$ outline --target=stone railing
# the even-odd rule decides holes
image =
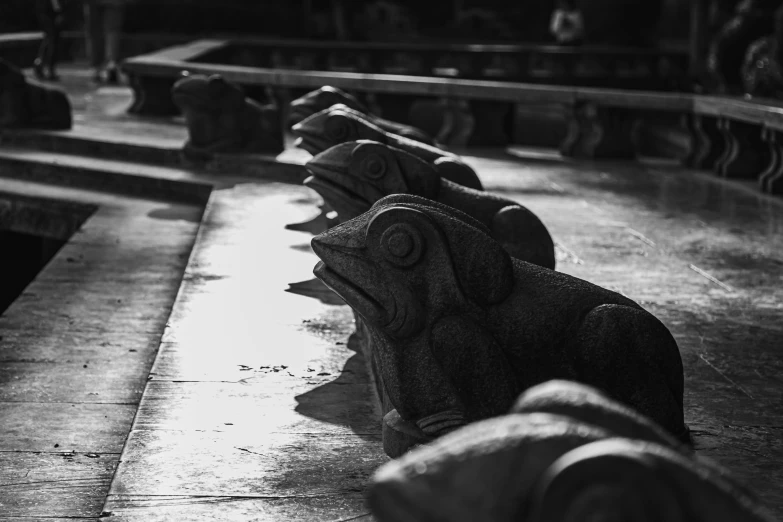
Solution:
[[[526,121],[514,117],[518,106],[558,106],[564,108],[568,129],[565,137],[557,146],[565,157],[630,159],[637,156],[639,148],[635,135],[640,123],[666,116],[673,130],[690,138],[690,151],[682,160],[686,167],[714,170],[719,176],[757,180],[763,192],[783,193],[783,152],[779,137],[783,127],[783,104],[774,101],[680,93],[553,85],[386,74],[375,74],[260,68],[236,65],[222,65],[192,61],[214,50],[218,42],[203,40],[128,60],[123,65],[135,92],[135,101],[130,111],[139,114],[176,114],[178,110],[171,100],[170,88],[182,72],[211,74],[218,73],[226,79],[245,87],[249,94],[270,95],[284,108],[293,97],[325,85],[338,87],[361,96],[382,116],[423,127],[422,123],[410,121],[418,100],[444,100],[444,110],[453,112],[447,125],[470,127],[450,133],[467,136],[466,145],[504,146],[519,143],[514,127],[526,126]],[[428,128],[431,135],[439,135],[439,129]]]
[[[199,66],[205,65],[211,70],[237,67],[261,71],[319,72],[382,75],[418,76],[435,79],[466,79],[502,82],[518,82],[642,89],[672,90],[685,86],[688,59],[682,52],[645,49],[598,47],[573,47],[526,45],[495,45],[397,44],[277,40],[254,40],[204,39],[126,60],[126,69],[141,90],[170,89],[174,79],[162,80],[166,75],[145,66],[164,63],[187,62],[195,71],[204,72]],[[316,81],[306,87],[322,86]]]
[[[315,41],[305,40],[234,40],[214,43],[212,49],[194,60],[200,63],[216,63],[264,68],[425,76],[590,86],[668,89],[675,88],[684,80],[688,66],[688,58],[685,52],[621,47],[589,46],[572,47],[549,45],[523,44],[506,45],[490,44],[399,43]]]

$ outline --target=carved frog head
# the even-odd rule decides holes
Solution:
[[[176,82],[172,89],[172,100],[182,111],[188,125],[191,143],[198,147],[206,147],[215,146],[224,141],[238,139],[242,118],[241,114],[246,107],[245,94],[241,87],[227,81],[219,75],[206,76],[199,74],[185,76]]]
[[[379,522],[423,520],[550,522],[580,522],[590,520],[693,522],[731,521],[746,522],[773,522],[770,512],[724,468],[685,449],[650,420],[592,388],[568,381],[551,381],[532,388],[521,396],[511,414],[469,424],[384,465],[375,473],[368,497],[369,505]]]
[[[184,110],[193,110],[201,112],[230,111],[240,110],[244,104],[245,94],[241,87],[226,80],[221,76],[216,74],[209,76],[198,74],[185,76],[176,82],[172,89],[172,98],[177,105]]]
[[[342,104],[338,104],[313,114],[292,127],[292,132],[299,137],[295,145],[315,155],[335,145],[349,141],[367,139],[382,142],[386,142],[386,135],[385,131],[373,123],[362,114]]]
[[[511,259],[502,246],[491,238],[487,229],[472,218],[450,207],[420,197],[398,194],[381,199],[367,212],[313,238],[312,246],[321,261],[314,270],[315,275],[338,294],[378,332],[393,339],[408,339],[426,333],[429,326],[444,315],[461,313],[501,302],[513,291],[514,273]]]
[[[343,105],[336,105],[312,115],[293,127],[292,132],[299,137],[295,145],[308,151],[314,156],[338,144],[359,140],[370,140],[385,144],[392,145],[435,165],[440,176],[455,183],[478,190],[484,190],[476,172],[456,156],[431,145],[403,136],[388,132],[364,114]]]
[[[338,88],[330,86],[324,86],[319,89],[308,93],[303,96],[292,101],[290,105],[289,125],[292,126],[300,122],[311,115],[333,106],[333,105],[340,104],[364,113],[368,112],[367,108],[355,97]]]
[[[373,141],[362,140],[343,143],[330,148],[317,155],[305,165],[311,176],[305,180],[304,184],[319,193],[327,204],[337,211],[341,221],[351,219],[367,211],[379,199],[392,194],[412,194],[432,199],[436,199],[440,183],[440,178],[435,168],[430,164],[408,153]]]
[[[598,427],[576,423],[567,417],[542,413],[503,416],[473,423],[405,454],[381,467],[375,474],[368,496],[369,507],[380,522],[427,521],[432,520],[530,522],[526,515],[541,477],[562,455],[574,449],[607,437],[609,433]]]

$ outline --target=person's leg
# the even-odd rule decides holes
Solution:
[[[53,21],[48,4],[48,0],[35,0],[35,7],[36,16],[40,27],[43,33],[43,38],[36,58],[34,62],[34,72],[37,78],[42,80],[45,78],[44,73],[44,67],[48,65],[51,52],[52,44]]]
[[[112,83],[117,83],[119,79],[118,71],[119,53],[119,49],[122,27],[124,19],[124,5],[119,3],[106,4],[106,9],[104,23],[106,43],[106,54],[107,64],[106,68],[107,82]]]
[[[103,62],[103,36],[102,9],[100,5],[93,0],[85,0],[84,6],[85,40],[86,50],[89,62],[94,71],[94,79],[100,80],[100,72]]]
[[[47,60],[48,76],[50,80],[59,80],[56,70],[59,48],[60,36],[62,25],[62,20],[61,15],[53,18],[50,36],[49,40],[50,44],[48,50]]]

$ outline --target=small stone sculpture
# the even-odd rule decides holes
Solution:
[[[735,14],[720,30],[710,44],[707,62],[707,68],[719,92],[735,92],[743,88],[743,62],[751,44],[760,38],[773,31],[774,10],[780,5],[780,0],[746,0],[738,4]]]
[[[764,97],[783,98],[783,72],[781,68],[781,58],[783,58],[783,21],[783,7],[775,11],[775,26],[773,34],[754,42],[747,51],[742,70],[742,77],[745,93],[756,96]]]
[[[724,469],[693,454],[650,421],[594,389],[571,382],[552,381],[529,390],[520,399],[511,414],[474,423],[382,466],[375,474],[368,496],[369,507],[380,522],[447,520],[451,522],[571,522],[598,521],[649,522],[773,522],[771,514]]]
[[[5,60],[0,59],[0,129],[7,128],[71,129],[72,124],[71,105],[66,94],[61,90],[40,84],[26,78],[23,72]]]
[[[324,86],[301,97],[291,102],[290,106],[291,110],[289,116],[289,127],[294,126],[309,116],[338,104],[342,104],[349,108],[364,114],[366,118],[372,121],[375,125],[388,132],[434,146],[434,140],[425,132],[417,128],[381,118],[372,114],[366,106],[353,96],[338,88],[328,86]]]
[[[351,109],[344,105],[336,105],[310,116],[292,128],[293,133],[299,137],[298,146],[315,155],[337,144],[363,139],[379,142],[405,151],[435,165],[443,178],[466,187],[483,190],[480,180],[474,170],[463,162],[457,155],[449,153],[441,149],[408,139],[385,131],[368,119],[365,114]]]
[[[317,155],[305,165],[311,176],[303,183],[318,192],[327,204],[336,211],[341,222],[354,218],[370,209],[375,202],[385,196],[393,194],[411,194],[448,205],[464,212],[479,221],[489,229],[492,235],[513,257],[551,269],[555,267],[554,243],[546,228],[536,215],[516,202],[481,191],[467,188],[442,178],[435,166],[407,152],[372,141],[362,140],[336,145]]]
[[[373,363],[389,403],[384,414],[394,408],[401,419],[416,426],[427,437],[437,437],[471,422],[506,413],[522,390],[554,378],[575,380],[601,388],[615,398],[649,416],[673,434],[684,438],[687,432],[683,419],[683,369],[678,346],[665,325],[630,299],[577,278],[513,259],[479,222],[455,209],[408,195],[392,195],[378,201],[368,212],[314,237],[311,244],[321,261],[313,272],[360,315],[371,338]]]
[[[262,105],[246,97],[241,87],[227,81],[219,75],[208,76],[197,74],[186,76],[176,82],[172,90],[172,99],[184,114],[188,126],[189,138],[185,145],[184,154],[193,159],[209,159],[214,153],[280,153],[284,147],[282,127],[278,109],[272,105]]]

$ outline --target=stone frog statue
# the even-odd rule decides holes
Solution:
[[[677,344],[666,327],[632,300],[585,281],[512,258],[482,224],[458,210],[409,195],[394,195],[378,200],[368,212],[314,237],[310,245],[320,259],[313,272],[360,315],[371,338],[372,364],[377,370],[379,386],[387,397],[384,415],[394,408],[401,419],[416,426],[426,437],[438,437],[467,423],[506,413],[522,390],[551,379],[575,380],[605,390],[610,396],[644,413],[677,437],[687,437],[683,416],[683,367]]]
[[[747,50],[742,69],[742,78],[745,94],[763,97],[783,98],[783,70],[781,70],[781,60],[783,56],[783,6],[775,10],[774,21],[774,30],[772,34],[754,42]]]
[[[447,435],[382,466],[374,476],[368,492],[368,503],[378,522],[437,521],[464,522],[581,522],[598,520],[632,522],[773,522],[773,518],[752,493],[736,482],[726,469],[698,456],[672,438],[649,419],[607,397],[596,389],[568,381],[550,381],[524,392],[508,415],[478,422]]]
[[[185,155],[193,159],[209,159],[214,153],[280,153],[284,147],[283,136],[279,110],[271,105],[262,105],[246,97],[241,87],[227,81],[219,75],[208,76],[195,74],[185,76],[176,82],[172,89],[172,99],[184,114],[188,126],[189,138],[185,145]]]
[[[0,128],[28,128],[51,129],[55,130],[68,129],[72,128],[72,109],[67,95],[61,90],[42,85],[26,78],[23,72],[5,60],[0,59]]]
[[[324,86],[291,102],[288,123],[290,128],[311,115],[338,104],[340,104],[362,113],[376,125],[385,131],[402,136],[420,142],[431,145],[435,144],[434,139],[423,131],[415,127],[395,122],[373,115],[365,105],[352,95],[338,88],[330,86]]]
[[[311,175],[303,183],[319,193],[327,204],[337,212],[339,221],[351,219],[369,210],[376,201],[390,194],[410,194],[423,197],[461,210],[486,226],[493,237],[515,258],[551,269],[555,269],[555,253],[553,240],[546,227],[534,213],[513,201],[485,192],[464,187],[441,177],[436,167],[407,152],[372,141],[362,140],[339,144],[317,155],[305,165]]]
[[[443,178],[467,187],[479,190],[483,189],[480,180],[474,170],[462,161],[460,157],[436,147],[417,142],[385,131],[372,122],[363,114],[343,105],[337,105],[312,115],[293,127],[292,132],[299,137],[296,145],[315,155],[339,143],[364,139],[379,142],[405,151],[433,164]]]

